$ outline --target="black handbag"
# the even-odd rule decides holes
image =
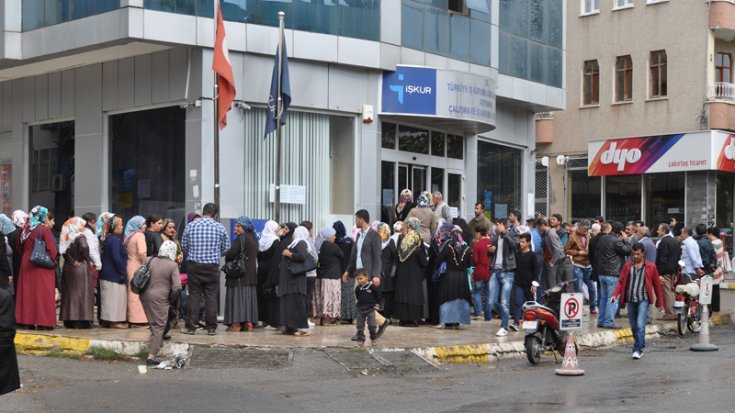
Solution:
[[[30,262],[40,267],[48,269],[52,269],[56,266],[49,255],[47,250],[45,241],[41,238],[42,228],[40,228],[37,236],[35,242],[30,258]]]
[[[317,263],[311,254],[307,253],[304,260],[299,262],[290,259],[287,265],[289,272],[293,275],[304,273],[311,271],[317,268]]]
[[[151,275],[150,266],[151,262],[155,257],[151,257],[145,264],[135,271],[134,275],[130,282],[131,291],[137,294],[143,293],[146,289],[149,283]]]
[[[222,269],[227,279],[236,279],[240,278],[244,276],[246,272],[247,263],[248,259],[245,253],[244,248],[244,243],[242,237],[240,237],[240,242],[241,250],[237,257],[233,260],[226,262]]]

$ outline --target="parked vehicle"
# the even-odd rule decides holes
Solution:
[[[525,334],[524,345],[528,361],[534,365],[538,364],[542,353],[546,351],[558,351],[563,358],[568,333],[560,330],[560,320],[559,315],[561,303],[561,296],[567,285],[575,282],[571,280],[562,283],[544,292],[543,297],[546,305],[540,304],[536,301],[530,301],[523,304],[523,320],[522,327]],[[533,285],[538,288],[538,283],[534,281]]]
[[[679,335],[684,335],[687,329],[694,333],[699,333],[701,328],[701,306],[699,303],[699,278],[697,274],[689,274],[684,272],[685,265],[684,261],[679,261],[680,271],[675,288],[676,296],[676,300],[674,303],[674,308],[677,313],[677,317],[676,328]]]

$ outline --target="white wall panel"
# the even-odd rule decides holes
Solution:
[[[110,62],[106,62],[102,64],[103,69],[102,76],[102,85],[103,89],[102,94],[103,110],[106,111],[116,110],[118,107],[118,61],[112,61]]]
[[[366,103],[372,103],[367,101],[368,77],[368,70],[364,69],[354,69],[339,67],[331,65],[329,76],[329,109],[358,113],[362,111],[362,105]]]
[[[329,86],[329,69],[326,64],[312,63],[301,63],[289,65],[290,73],[290,81],[293,106],[317,108],[327,108],[328,104],[328,94],[326,93]],[[267,82],[270,89],[270,75]],[[269,92],[264,95],[267,97]]]
[[[21,80],[23,94],[22,99],[22,122],[31,122],[35,121],[35,82],[34,78],[30,77],[31,78],[25,78]]]
[[[145,106],[150,105],[152,100],[151,86],[151,55],[143,55],[135,57],[135,66],[134,79],[135,89],[134,102],[136,107]]]
[[[46,75],[35,76],[35,94],[36,116],[36,120],[43,120],[48,119],[48,76]]]
[[[51,119],[59,118],[61,114],[61,104],[62,100],[61,93],[61,73],[57,72],[48,74],[48,117]]]
[[[66,70],[61,73],[61,117],[70,118],[74,116],[75,110],[75,81],[74,70]]]
[[[170,63],[169,58],[170,56],[168,51],[157,52],[151,55],[151,77],[152,81],[151,88],[151,100],[154,104],[168,101],[169,97],[169,72],[170,74],[169,65]]]
[[[134,86],[135,82],[134,77],[134,69],[135,67],[134,58],[127,58],[118,61],[118,108],[132,108],[134,105]]]

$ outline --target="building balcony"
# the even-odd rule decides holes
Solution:
[[[718,82],[708,86],[706,91],[708,116],[710,129],[715,129],[735,131],[735,84],[724,82]]]
[[[536,119],[535,123],[536,129],[536,144],[549,144],[553,143],[554,139],[554,121],[553,112],[545,112],[536,114]]]
[[[709,17],[709,26],[714,32],[716,39],[732,40],[735,36],[735,1],[729,0],[713,0],[710,2]]]

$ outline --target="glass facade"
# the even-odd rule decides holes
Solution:
[[[22,31],[28,31],[61,23],[118,9],[120,5],[120,0],[22,0]]]
[[[224,20],[271,26],[278,26],[278,11],[286,12],[286,28],[305,31],[380,41],[380,0],[343,1],[331,0],[312,1],[308,0],[222,0],[221,5]],[[213,17],[213,0],[145,0],[143,7],[162,11],[207,17]]]
[[[521,176],[522,154],[521,150],[482,141],[478,141],[477,199],[467,199],[473,204],[478,201],[484,202],[489,197],[491,206],[488,210],[492,219],[507,217],[507,213],[512,209],[521,210]]]
[[[726,233],[726,247],[731,253],[735,247],[733,241],[733,231],[735,219],[734,213],[735,209],[733,202],[735,199],[735,174],[718,171],[716,181],[716,194],[717,198],[716,207],[716,224],[720,231]]]
[[[490,42],[491,36],[490,13],[490,0],[481,0],[467,1],[467,13],[450,12],[448,0],[402,0],[401,23],[402,46],[481,65],[490,66]]]
[[[671,173],[649,174],[645,175],[646,183],[646,215],[644,221],[650,228],[655,229],[661,223],[668,223],[669,217],[675,217],[678,222],[684,222],[685,202],[685,172],[679,173]]]
[[[607,220],[618,221],[624,223],[628,221],[641,219],[641,175],[628,175],[624,176],[608,176],[605,178],[606,192],[606,210],[604,216]]]
[[[556,87],[562,87],[563,35],[563,0],[500,0],[499,20],[500,24],[499,53],[499,71],[504,74]]]
[[[577,170],[569,170],[568,177],[569,198],[568,202],[569,216],[572,219],[589,219],[600,215],[601,205],[601,177],[589,176],[586,168]]]

